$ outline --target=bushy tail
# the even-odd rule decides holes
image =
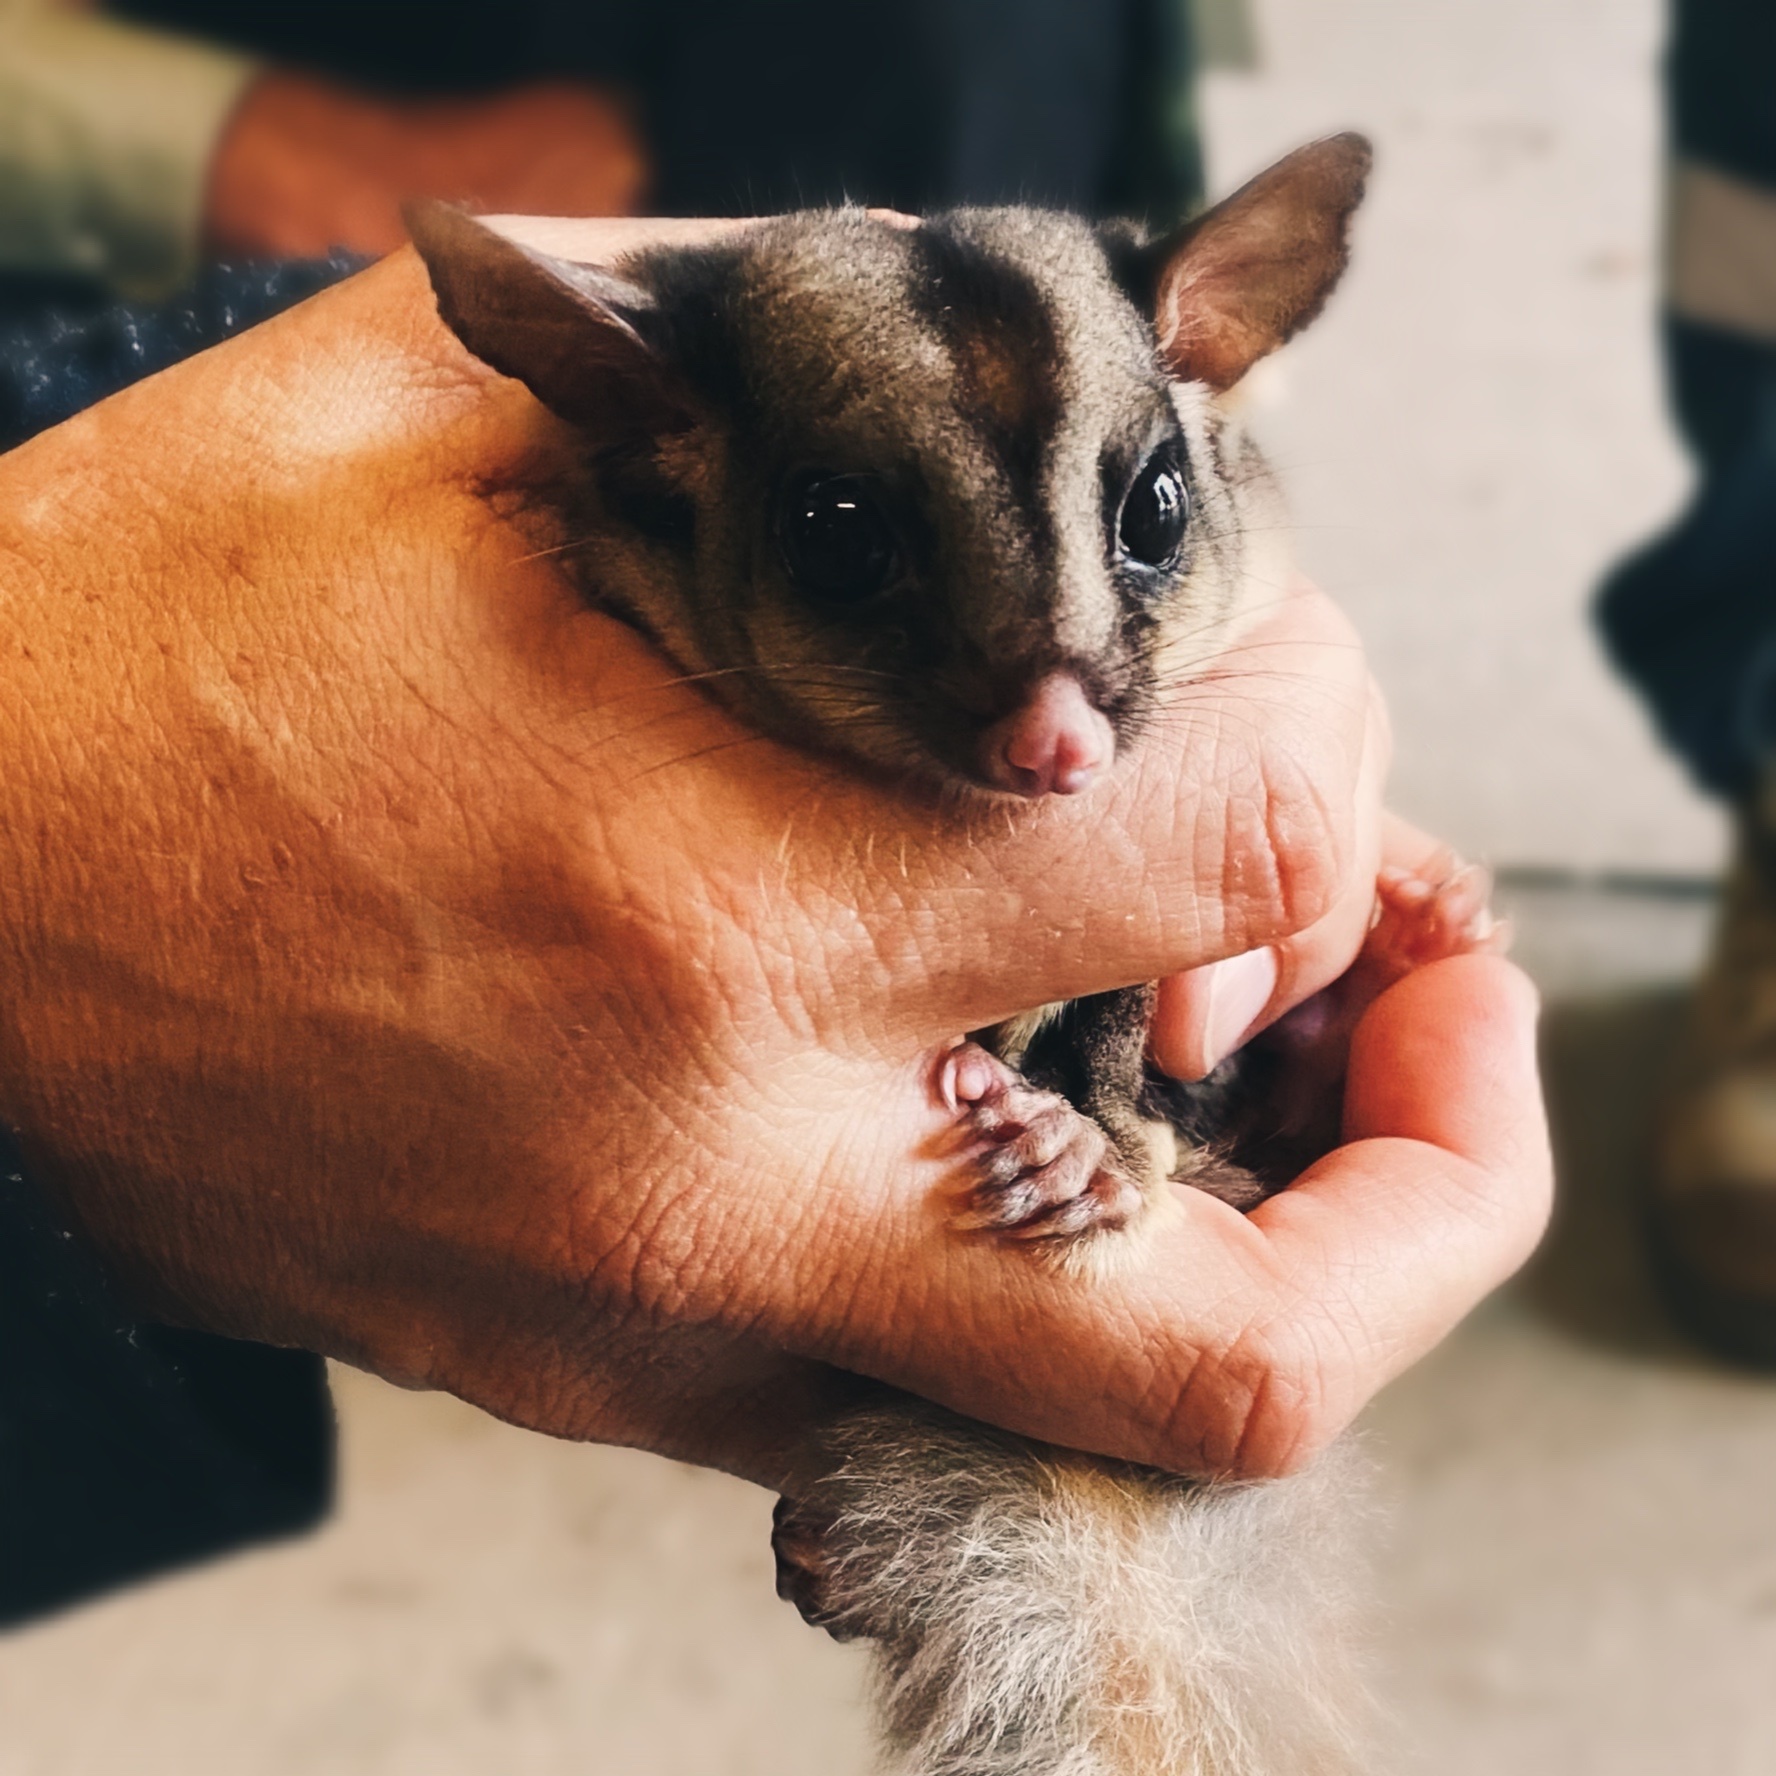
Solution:
[[[1201,1484],[1030,1443],[898,1397],[838,1422],[830,1434],[831,1472],[800,1503],[822,1526],[821,1615],[835,1633],[877,1642],[880,1717],[893,1771],[912,1776],[1346,1776],[1369,1766],[1360,1752],[1367,1703],[1353,1648],[1359,1462],[1340,1451],[1297,1479],[1246,1485]]]

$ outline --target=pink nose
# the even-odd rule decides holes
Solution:
[[[1031,798],[1052,793],[1067,795],[1082,793],[1115,758],[1115,736],[1107,717],[1091,703],[1076,676],[1058,671],[1040,681],[1022,707],[993,725],[983,738],[983,772],[996,787]]]

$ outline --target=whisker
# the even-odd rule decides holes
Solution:
[[[746,735],[718,742],[658,762],[644,768],[635,774],[635,780],[646,778],[668,768],[693,762],[713,755],[747,746],[767,743],[769,737],[762,735]]]
[[[559,557],[578,550],[587,548],[607,539],[603,533],[594,533],[586,537],[575,539],[513,558],[513,565],[520,565]]]

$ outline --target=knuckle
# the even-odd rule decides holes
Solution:
[[[1246,1326],[1179,1400],[1169,1440],[1171,1447],[1188,1455],[1187,1465],[1233,1481],[1284,1478],[1308,1465],[1337,1435],[1345,1423],[1330,1369],[1309,1333],[1294,1321],[1270,1321]]]

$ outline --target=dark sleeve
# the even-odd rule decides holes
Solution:
[[[30,1179],[8,1131],[0,1126],[0,1626],[11,1625],[158,1572],[311,1527],[326,1515],[333,1496],[334,1425],[320,1358],[136,1322],[116,1301],[92,1258]],[[0,309],[10,295],[14,321],[0,320],[0,449],[8,448],[109,393],[281,309],[355,268],[343,259],[310,265],[212,270],[188,293],[162,308],[40,311],[29,288],[0,289]]]
[[[0,1625],[11,1625],[156,1572],[314,1526],[327,1512],[333,1493],[334,1428],[323,1363],[317,1357],[138,1323],[120,1308],[88,1252],[32,1183],[8,1134],[0,1128]]]
[[[341,253],[329,259],[246,266],[213,265],[205,270],[186,291],[159,305],[95,304],[90,290],[44,284],[25,276],[0,277],[0,451],[5,451],[113,393],[284,310],[362,267],[367,260]]]

